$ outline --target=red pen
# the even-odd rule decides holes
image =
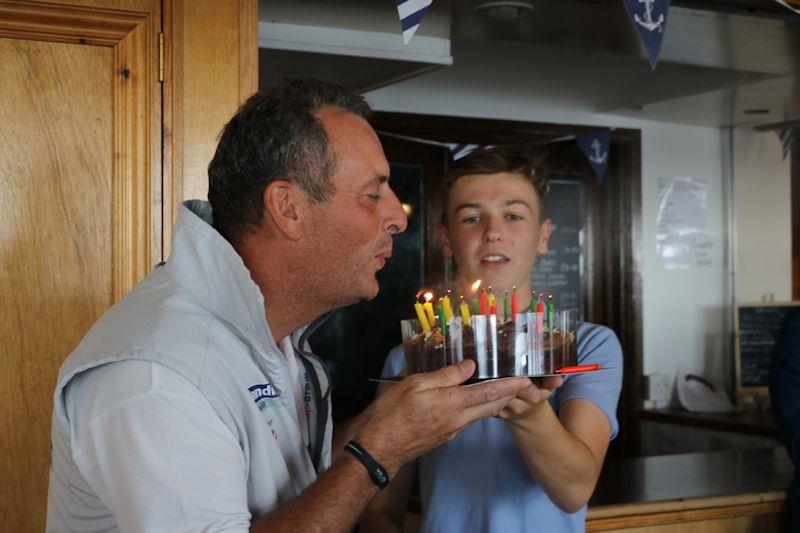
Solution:
[[[589,365],[584,365],[568,366],[555,370],[555,373],[560,374],[578,373],[597,370],[601,369],[600,364],[591,364]]]

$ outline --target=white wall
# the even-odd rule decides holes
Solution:
[[[734,223],[736,242],[734,253],[735,261],[735,301],[740,302],[759,302],[764,294],[772,294],[776,301],[791,301],[791,233],[790,161],[782,159],[781,144],[775,132],[758,132],[751,128],[743,127],[733,129],[733,137],[735,218]]]
[[[643,311],[644,372],[674,372],[681,361],[724,379],[730,379],[729,353],[725,345],[729,312],[725,259],[726,217],[723,212],[723,134],[719,129],[663,123],[593,113],[591,57],[575,57],[576,64],[552,64],[545,51],[521,54],[509,47],[508,55],[464,44],[453,48],[454,66],[368,93],[367,98],[376,110],[430,114],[635,128],[642,129]],[[658,177],[685,176],[706,180],[709,194],[709,230],[717,245],[714,251],[714,267],[680,271],[664,269],[656,255],[655,242]]]

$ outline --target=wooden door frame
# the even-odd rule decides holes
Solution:
[[[639,453],[638,409],[641,396],[642,364],[642,272],[643,264],[641,226],[641,131],[636,129],[617,128],[612,130],[611,156],[607,176],[601,186],[594,180],[585,181],[588,224],[598,229],[588,236],[586,249],[588,280],[586,295],[587,320],[607,325],[616,332],[622,345],[624,358],[623,389],[618,408],[620,432],[609,453],[613,455],[633,456]],[[596,126],[570,125],[387,112],[376,112],[370,121],[377,131],[441,142],[495,144],[543,143],[596,130]],[[550,166],[562,170],[574,170],[592,175],[591,169],[582,157],[561,151],[550,155]],[[578,150],[576,144],[561,143],[568,150]],[[436,206],[426,206],[427,212],[436,212]],[[609,235],[616,235],[617,239],[609,239]],[[583,161],[577,167],[574,161]]]
[[[143,11],[40,2],[2,2],[0,6],[0,37],[107,47],[113,50],[112,106],[114,117],[112,140],[112,221],[112,299],[118,300],[149,272],[154,262],[161,259],[161,112],[157,65],[158,36],[161,23],[161,10]]]

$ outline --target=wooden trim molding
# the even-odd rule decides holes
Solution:
[[[129,33],[147,17],[147,13],[106,8],[35,2],[2,2],[0,6],[0,37],[95,45],[114,47]]]
[[[160,11],[147,12],[73,5],[32,2],[6,2],[0,4],[0,37],[111,47],[113,55],[112,76],[113,135],[112,190],[112,299],[117,301],[151,270],[155,259],[160,260],[161,232],[160,216],[154,220],[153,211],[160,211],[161,193],[160,123],[161,117],[156,59]]]
[[[587,512],[586,532],[616,530],[628,528],[721,519],[783,513],[787,508],[785,492],[768,492],[770,493],[729,496],[660,502],[620,505],[592,508]]]

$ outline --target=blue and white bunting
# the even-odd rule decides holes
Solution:
[[[670,0],[623,0],[626,10],[644,45],[651,65],[651,69],[655,69],[658,61],[667,20],[667,16],[670,5]]]
[[[602,184],[607,170],[611,137],[611,130],[607,128],[575,136],[579,146],[586,156],[596,175],[598,182]]]
[[[447,145],[450,150],[452,157],[453,161],[457,160],[467,155],[473,151],[477,149],[482,149],[491,147],[491,145],[467,144],[451,143],[447,143]]]
[[[779,138],[782,145],[782,150],[783,160],[790,154],[793,139],[796,134],[796,128],[790,126],[780,129],[777,133]]]
[[[793,11],[796,13],[800,14],[800,8],[796,8],[790,5],[784,0],[775,0],[776,2]]]
[[[432,0],[396,0],[397,7],[402,29],[404,44],[407,45],[417,30],[428,7],[432,4]]]

